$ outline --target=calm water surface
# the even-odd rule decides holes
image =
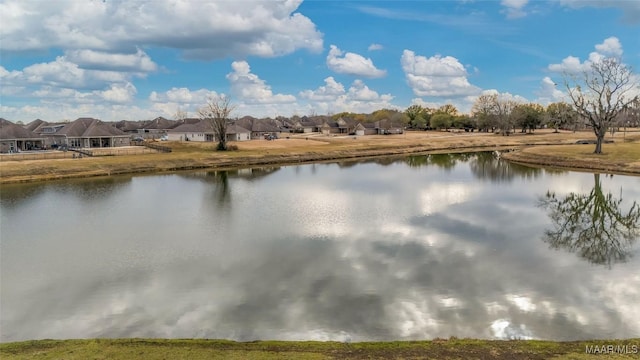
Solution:
[[[513,165],[487,154],[415,156],[409,158],[220,172],[197,172],[5,186],[1,188],[0,297],[0,341],[48,338],[127,337],[260,339],[371,340],[404,340],[454,336],[495,339],[528,338],[555,340],[640,337],[640,261],[637,231],[607,231],[613,238],[588,229],[593,224],[582,215],[568,216],[567,203],[586,204],[578,214],[589,213],[589,202],[610,201],[619,217],[633,218],[635,200],[640,202],[640,178],[542,170]],[[617,226],[604,218],[604,230]]]

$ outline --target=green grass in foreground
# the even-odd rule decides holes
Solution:
[[[303,360],[328,359],[577,359],[595,359],[604,356],[608,359],[640,359],[640,339],[571,342],[531,341],[498,341],[463,339],[440,340],[413,342],[372,342],[348,344],[333,342],[291,342],[277,341],[237,342],[221,340],[185,340],[141,339],[95,339],[91,340],[42,340],[0,344],[0,358],[4,360],[11,359],[207,359],[299,359]],[[586,347],[608,345],[619,346],[614,353],[586,354]]]

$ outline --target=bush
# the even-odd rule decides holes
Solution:
[[[236,151],[238,150],[238,146],[234,144],[228,144],[227,147],[227,151]]]

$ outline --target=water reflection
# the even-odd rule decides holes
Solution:
[[[232,202],[231,195],[231,189],[229,179],[240,179],[248,181],[256,181],[274,173],[280,169],[280,167],[262,167],[260,168],[248,168],[231,170],[213,171],[201,171],[182,173],[178,173],[181,177],[189,179],[194,179],[202,181],[208,184],[213,184],[212,192],[212,196],[220,208],[228,208]]]
[[[473,157],[469,164],[471,170],[476,177],[480,179],[487,179],[496,182],[509,182],[516,178],[520,178],[532,180],[540,177],[546,170],[539,168],[525,166],[507,161],[496,154],[484,152],[480,153]]]
[[[556,196],[555,192],[548,191],[544,197],[540,199],[539,204],[548,211],[549,216],[553,223],[554,228],[545,230],[544,241],[554,249],[575,252],[581,257],[594,264],[612,266],[613,264],[626,262],[633,254],[632,247],[640,235],[640,205],[635,201],[626,212],[621,205],[624,199],[614,197],[611,192],[604,194],[600,180],[600,174],[594,174],[594,188],[587,194],[571,193],[561,198]]]
[[[404,160],[408,166],[413,167],[434,166],[446,170],[452,170],[457,164],[465,162],[470,158],[477,157],[481,153],[461,153],[457,154],[453,153],[451,154],[437,154],[419,155],[407,156]]]
[[[114,176],[112,177],[102,177],[91,179],[73,179],[62,181],[55,181],[47,183],[9,184],[0,186],[0,201],[3,207],[11,208],[18,206],[47,192],[52,191],[78,198],[84,200],[95,202],[97,200],[108,200],[108,198],[120,191],[125,187],[131,183],[131,176]]]
[[[494,176],[491,171],[473,172],[471,162],[491,163],[486,167],[511,166],[484,153],[389,159],[371,159],[346,167],[330,164],[220,172],[197,171],[130,178],[101,197],[74,195],[105,183],[88,180],[76,191],[72,182],[22,191],[26,198],[13,197],[13,208],[1,203],[0,282],[0,341],[40,338],[119,337],[197,337],[245,340],[263,339],[320,340],[407,340],[440,337],[578,339],[640,337],[640,325],[632,315],[640,312],[640,260],[636,257],[610,269],[591,265],[578,257],[549,249],[539,236],[550,223],[545,209],[533,205],[544,191],[575,192],[593,188],[592,174],[539,171],[535,177],[515,166]],[[605,195],[609,185],[624,187],[625,199],[640,199],[636,178],[618,176],[601,184]]]

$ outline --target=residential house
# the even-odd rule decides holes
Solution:
[[[226,135],[228,141],[246,141],[250,140],[251,136],[251,131],[240,126],[235,124],[231,124],[227,126]]]
[[[378,134],[384,135],[397,134],[404,134],[404,125],[400,122],[393,121],[389,119],[384,119],[379,121],[375,122],[376,127],[378,131]]]
[[[0,153],[10,153],[22,151],[44,149],[44,144],[43,139],[37,134],[27,129],[20,125],[13,123],[0,117]]]
[[[152,120],[146,121],[139,127],[137,133],[145,138],[155,139],[167,134],[168,130],[172,129],[180,125],[181,123],[175,120],[171,120],[161,117],[159,117]]]
[[[185,122],[172,129],[168,130],[167,135],[169,141],[186,141],[209,142],[214,141],[214,131],[210,124],[206,121],[200,119],[198,122],[193,123],[189,122]]]
[[[217,141],[217,138],[211,125],[207,120],[201,120],[195,123],[184,123],[167,131],[168,140],[175,141],[186,141],[209,142]],[[251,131],[235,124],[228,124],[226,132],[226,137],[227,141],[245,141],[250,140]]]
[[[79,118],[72,122],[63,125],[59,124],[52,127],[43,127],[42,135],[46,140],[46,142],[56,145],[65,145],[70,147],[93,148],[126,146],[130,145],[130,135],[117,128],[111,124],[92,118]]]

